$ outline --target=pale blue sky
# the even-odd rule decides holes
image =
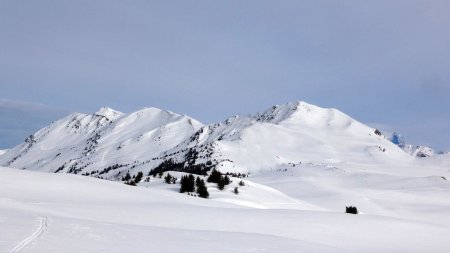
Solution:
[[[105,105],[128,113],[146,106],[154,106],[189,115],[205,123],[222,120],[234,114],[246,114],[260,111],[272,105],[297,100],[302,100],[324,107],[335,107],[365,123],[380,125],[400,131],[411,143],[431,145],[439,149],[450,149],[450,24],[450,2],[445,1],[240,1],[0,1],[0,99],[0,148],[13,146],[23,140],[27,132],[32,132],[70,111],[93,112]]]

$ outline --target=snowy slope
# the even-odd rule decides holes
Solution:
[[[186,139],[203,125],[197,121],[185,116],[154,108],[145,108],[139,111],[126,115],[108,108],[102,108],[101,110],[91,115],[75,113],[55,122],[31,136],[22,144],[12,149],[0,158],[0,164],[13,167],[53,172],[82,173],[92,173],[98,176],[102,175],[108,178],[121,177],[115,173],[109,173],[108,167],[115,165],[119,167],[129,168],[137,165],[142,161],[147,161],[159,156],[162,152],[175,146]]]
[[[8,150],[0,150],[0,156],[6,153]]]
[[[302,102],[295,102],[273,107],[264,112],[246,117],[233,117],[221,123],[206,126],[199,130],[187,145],[196,148],[204,156],[210,156],[219,169],[224,171],[251,172],[274,167],[283,164],[307,162],[338,164],[343,162],[364,163],[387,163],[408,162],[412,160],[404,152],[375,130],[353,119],[347,115],[335,109],[328,109],[322,108]]]
[[[450,185],[448,181],[430,176],[448,171],[431,167],[426,174],[421,167],[410,168],[415,176],[399,176],[388,172],[397,168],[386,168],[379,173],[368,168],[342,168],[303,164],[256,173],[246,180],[246,185],[241,187],[240,195],[234,195],[229,187],[222,191],[215,191],[213,185],[207,185],[212,196],[209,200],[178,193],[173,185],[162,184],[160,178],[152,178],[146,187],[133,187],[114,182],[66,174],[55,174],[0,168],[0,252],[181,252],[414,252],[448,252],[450,227],[448,216],[450,208]],[[345,205],[356,205],[362,214],[354,215],[343,213]]]
[[[322,108],[303,102],[297,101],[278,106],[274,106],[262,112],[247,116],[235,116],[223,122],[205,126],[190,117],[154,108],[148,108],[126,115],[108,108],[103,108],[98,112],[91,115],[75,113],[52,124],[27,138],[26,142],[14,148],[0,158],[0,165],[17,168],[44,171],[83,174],[114,180],[120,179],[128,171],[135,175],[139,171],[147,172],[169,159],[187,166],[199,165],[210,169],[214,167],[222,171],[237,172],[255,172],[286,164],[313,163],[341,164],[345,163],[368,164],[384,164],[411,163],[413,159],[377,131],[353,119],[347,115],[335,109]]]
[[[415,157],[423,158],[424,157],[430,157],[438,154],[436,153],[433,148],[426,146],[421,146],[409,144],[408,144],[401,148],[409,154]]]

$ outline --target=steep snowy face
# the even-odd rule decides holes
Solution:
[[[21,168],[40,168],[48,162],[62,155],[70,159],[76,159],[79,155],[77,150],[84,148],[86,140],[98,131],[112,123],[113,121],[101,115],[94,114],[90,115],[79,113],[73,113],[64,118],[52,123],[48,126],[40,130],[36,133],[26,138],[25,142],[14,148],[0,158],[0,164]],[[43,164],[39,166],[29,166],[32,164],[39,164]]]
[[[247,116],[236,116],[219,123],[204,126],[199,122],[187,116],[155,108],[147,108],[125,115],[108,108],[103,108],[92,115],[88,115],[76,113],[58,121],[32,135],[22,144],[0,157],[0,164],[12,167],[56,172],[81,173],[111,179],[119,179],[128,171],[135,174],[139,171],[146,173],[165,162],[172,161],[182,170],[216,168],[223,171],[236,172],[249,172],[268,169],[285,164],[312,163],[368,163],[373,164],[406,162],[413,159],[383,136],[378,130],[368,127],[336,109],[321,108],[301,101],[271,107],[263,112]]]
[[[185,115],[179,115],[172,112],[162,110],[155,108],[146,108],[121,118],[109,127],[104,129],[99,133],[98,144],[94,152],[98,155],[97,164],[104,167],[111,165],[111,161],[115,164],[124,165],[124,167],[146,167],[152,167],[156,160],[167,150],[172,149],[188,138],[203,126],[201,123]]]
[[[108,107],[102,107],[93,115],[102,116],[108,119],[109,120],[114,120],[124,115],[122,112],[116,111]]]
[[[166,150],[174,147],[197,131],[203,124],[191,118],[155,108],[146,108],[128,115],[107,108],[103,108],[97,112],[91,115],[75,113],[53,123],[27,138],[24,143],[16,147],[6,154],[0,157],[0,164],[7,165],[12,167],[55,172],[80,173],[105,177],[111,179],[119,177],[120,171],[146,165]],[[113,166],[116,171],[111,171]]]
[[[256,121],[261,122],[272,123],[277,124],[289,118],[294,114],[302,110],[305,111],[310,111],[314,106],[301,101],[292,102],[282,105],[277,105],[273,106],[262,113],[258,113],[252,116]]]
[[[322,108],[299,101],[271,107],[263,112],[244,117],[235,116],[223,122],[206,126],[200,129],[189,141],[185,146],[194,147],[200,155],[202,161],[208,160],[220,170],[234,172],[248,172],[272,168],[282,164],[313,163],[341,163],[345,162],[368,163],[394,163],[400,161],[411,161],[410,157],[387,139],[378,130],[369,127],[353,119],[347,115],[335,109]]]

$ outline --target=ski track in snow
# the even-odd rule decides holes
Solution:
[[[14,248],[11,251],[11,253],[14,253],[18,252],[27,245],[33,241],[42,234],[45,230],[47,226],[47,217],[43,216],[45,217],[41,217],[39,226],[35,231],[33,234],[26,238]]]

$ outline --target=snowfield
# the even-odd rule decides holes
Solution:
[[[376,130],[335,109],[318,107],[299,101],[269,108],[262,112],[247,116],[236,116],[219,123],[205,125],[188,116],[154,108],[146,108],[126,115],[106,107],[91,115],[75,113],[57,121],[31,135],[21,144],[0,155],[0,204],[0,252],[260,252],[450,252],[450,153],[416,156],[410,155]],[[207,183],[209,199],[179,193],[181,177],[190,172],[201,174],[214,168],[219,171],[246,174],[243,178],[231,177],[231,183],[221,190],[213,183]],[[169,173],[177,178],[176,184],[165,184],[163,178]],[[357,206],[359,214],[345,214],[345,206]],[[137,188],[123,183],[132,182],[139,175],[144,175]],[[239,194],[233,193],[236,186]]]
[[[179,185],[166,185],[157,177],[136,187],[128,186],[121,183],[67,174],[55,174],[0,168],[0,252],[209,252],[213,251],[222,252],[448,252],[450,248],[448,237],[450,233],[450,183],[437,175],[449,176],[449,171],[432,168],[424,173],[421,168],[411,168],[412,176],[401,176],[389,173],[389,168],[377,173],[368,169],[345,169],[312,164],[286,167],[254,174],[244,180],[245,186],[239,187],[240,192],[237,196],[231,191],[240,179],[233,179],[233,183],[220,192],[213,184],[208,184],[210,200],[177,193]],[[346,205],[356,205],[362,214],[355,215],[343,213]]]

